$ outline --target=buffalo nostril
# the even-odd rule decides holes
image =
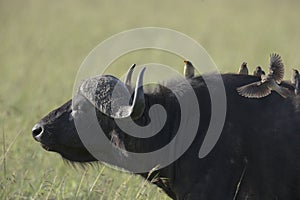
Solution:
[[[39,124],[36,124],[32,129],[32,134],[35,140],[39,141],[40,142],[42,134],[44,130],[43,126]]]

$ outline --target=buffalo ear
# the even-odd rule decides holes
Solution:
[[[120,133],[119,135],[116,131],[112,131],[111,134],[111,141],[114,146],[115,147],[119,150],[122,155],[126,157],[128,156],[127,152],[125,148],[125,144],[124,143],[123,138],[120,137]]]

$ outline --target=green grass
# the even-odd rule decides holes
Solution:
[[[71,167],[62,160],[59,155],[45,151],[31,138],[31,129],[37,120],[53,109],[71,98],[75,75],[82,61],[92,48],[105,39],[114,34],[132,28],[148,26],[156,26],[174,29],[190,36],[203,45],[214,60],[222,72],[235,72],[242,61],[247,61],[251,72],[258,63],[266,69],[268,62],[268,57],[271,52],[278,52],[283,58],[286,65],[286,78],[289,79],[292,67],[300,68],[300,58],[298,54],[300,42],[299,1],[293,0],[283,2],[278,0],[258,1],[240,1],[236,0],[224,1],[219,0],[207,1],[117,1],[57,1],[35,0],[20,1],[14,0],[0,0],[0,153],[0,198],[15,199],[81,199],[153,199],[167,199],[163,192],[137,176],[117,171],[101,165],[81,167]],[[181,71],[182,61],[174,56],[158,52],[147,51],[143,53],[137,53],[122,60],[124,66],[129,66],[133,59],[138,63],[157,62],[166,62]],[[121,74],[116,69],[115,74]]]

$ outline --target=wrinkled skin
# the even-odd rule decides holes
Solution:
[[[238,199],[300,199],[300,112],[299,108],[300,98],[295,96],[285,99],[274,93],[263,99],[250,99],[239,96],[236,91],[237,87],[259,80],[257,77],[244,75],[233,75],[229,74],[223,76],[227,97],[227,111],[225,125],[219,141],[209,155],[202,159],[198,159],[198,153],[209,124],[210,116],[210,98],[206,86],[201,77],[194,78],[191,82],[200,103],[201,118],[197,135],[189,149],[176,161],[170,165],[153,173],[150,178],[157,176],[156,184],[160,187],[173,199],[233,199],[234,195]],[[84,147],[79,138],[73,120],[71,101],[54,110],[38,122],[43,126],[43,134],[37,139],[46,150],[57,152],[70,161],[81,162],[88,162],[97,161]],[[116,132],[119,139],[128,151],[145,152],[160,148],[174,137],[180,117],[180,111],[174,97],[163,89],[155,93],[145,94],[146,108],[144,115],[135,122],[140,125],[145,125],[150,122],[146,112],[152,104],[158,103],[163,104],[169,116],[164,128],[158,135],[148,139],[139,139],[130,137],[118,129],[112,120],[100,114],[98,118],[106,129],[107,137],[110,138],[112,132]],[[293,88],[287,82],[282,84],[293,92]],[[147,178],[147,173],[141,175]]]

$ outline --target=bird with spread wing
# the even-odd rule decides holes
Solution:
[[[286,88],[283,87],[279,85],[283,79],[284,75],[284,66],[283,62],[281,58],[278,54],[274,53],[273,52],[270,56],[270,61],[269,74],[261,76],[261,80],[257,82],[251,83],[247,85],[243,86],[237,88],[237,92],[242,96],[249,98],[261,98],[267,96],[272,92],[270,91],[274,91],[281,95],[282,97],[286,98],[290,95],[290,91]]]

